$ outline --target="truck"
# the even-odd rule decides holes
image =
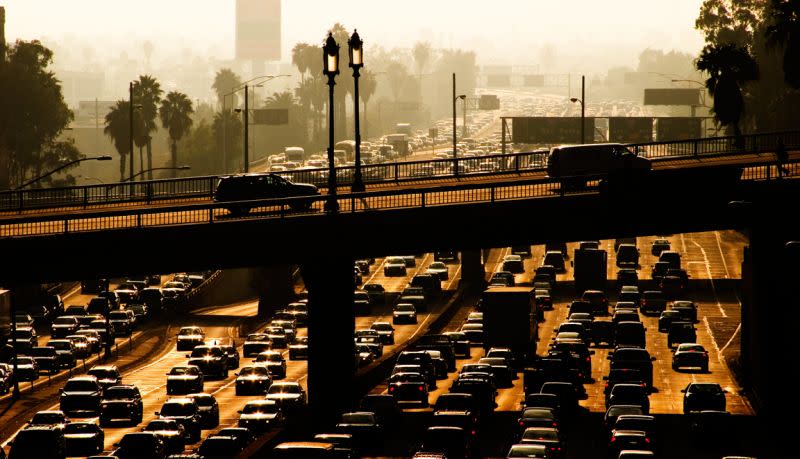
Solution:
[[[585,248],[587,249],[575,249],[572,263],[574,268],[574,283],[578,295],[582,295],[585,290],[598,290],[605,291],[607,278],[607,254],[606,250]]]
[[[395,134],[390,134],[385,136],[385,143],[391,145],[395,151],[398,155],[403,156],[407,155],[411,153],[408,140],[408,135],[403,133],[397,133]]]
[[[525,362],[535,355],[536,348],[535,343],[538,336],[538,326],[536,318],[534,289],[530,287],[523,287],[491,286],[483,292],[482,298],[484,333],[484,348],[503,347],[511,349],[518,362]]]

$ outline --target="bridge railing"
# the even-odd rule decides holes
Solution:
[[[122,205],[134,203],[185,202],[212,197],[220,176],[200,176],[194,177],[111,184],[23,190],[0,192],[0,212],[21,211],[33,209],[53,209],[60,211],[66,208],[87,208],[100,205]],[[362,179],[366,184],[395,183],[453,178],[457,174],[472,177],[542,171],[546,168],[547,151],[513,153],[504,155],[493,155],[362,165]],[[752,153],[773,152],[780,138],[787,149],[800,150],[800,131],[743,135],[743,144],[737,146],[735,138],[730,136],[662,142],[628,144],[630,148],[639,151],[641,155],[657,161],[669,160],[678,157],[705,157]],[[328,168],[284,170],[278,173],[294,182],[312,183],[321,188],[328,188]],[[354,180],[355,166],[336,167],[337,186],[350,186]]]
[[[257,219],[278,219],[324,215],[329,195],[310,197],[252,200],[221,203],[185,204],[160,208],[144,207],[110,210],[80,214],[18,216],[0,219],[0,237],[18,237],[52,235],[96,231],[198,224],[216,224]],[[336,200],[341,215],[394,209],[419,208],[537,198],[560,198],[567,196],[598,194],[603,175],[581,177],[587,187],[565,187],[561,180],[552,178],[537,178],[510,182],[470,183],[407,189],[392,189],[342,195]],[[780,180],[776,164],[769,163],[743,167],[739,180],[749,181]],[[800,159],[785,164],[788,173],[800,179]],[[248,208],[247,214],[236,210]]]

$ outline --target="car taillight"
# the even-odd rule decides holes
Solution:
[[[589,362],[591,362],[591,358],[590,357],[586,357],[586,361]]]
[[[552,428],[553,426],[554,428],[558,426],[557,422],[553,422],[552,424]]]
[[[646,443],[650,443],[650,439],[646,437],[644,438],[646,439],[644,439]]]
[[[519,421],[519,425],[522,427],[526,426],[524,425],[526,424],[522,421]]]
[[[612,437],[611,440],[612,443],[616,441],[617,440],[616,437]]]
[[[476,436],[477,432],[474,430],[472,430],[471,433],[471,435]]]
[[[389,392],[393,392],[395,389],[395,387],[391,386],[389,388]]]
[[[418,386],[418,390],[421,392],[424,391],[424,387],[422,386]]]

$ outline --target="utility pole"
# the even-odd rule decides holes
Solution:
[[[582,75],[581,84],[581,144],[586,144],[585,131],[585,75]]]
[[[134,84],[131,80],[129,84],[129,146],[130,150],[129,155],[129,179],[131,182],[131,195],[133,195],[134,189],[133,179],[134,173]]]
[[[456,75],[454,72],[452,75],[452,107],[453,129],[452,135],[453,137],[453,149],[454,171],[454,175],[458,176],[457,148],[457,144],[456,107]]]
[[[245,97],[244,120],[244,171],[245,173],[249,172],[249,109],[248,86],[249,85],[245,85]]]

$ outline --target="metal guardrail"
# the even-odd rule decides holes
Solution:
[[[259,219],[281,219],[305,216],[325,215],[325,203],[332,198],[326,195],[309,197],[252,200],[221,203],[187,204],[157,208],[139,208],[93,212],[87,214],[18,216],[0,220],[0,237],[25,237],[123,229],[185,225],[208,224]],[[502,183],[472,183],[409,189],[397,189],[340,195],[337,199],[340,214],[411,208],[422,208],[449,205],[470,204],[536,198],[558,198],[567,196],[595,194],[599,192],[597,187],[606,175],[582,176],[588,187],[562,186],[562,180],[551,178],[539,178]],[[776,164],[769,163],[749,166],[742,169],[741,180],[747,181],[779,180]],[[783,164],[791,175],[800,178],[800,160]],[[249,213],[231,213],[229,209],[247,208]],[[574,182],[574,178],[563,178],[569,182]]]
[[[35,209],[60,209],[70,208],[83,209],[101,205],[124,205],[134,203],[152,204],[162,202],[178,203],[212,198],[220,176],[200,176],[194,177],[145,181],[140,182],[10,191],[0,192],[0,212],[18,212]],[[471,177],[541,171],[546,168],[547,152],[538,151],[465,158],[416,161],[362,165],[362,174],[365,184],[396,183],[424,180],[449,179],[454,177],[456,169],[465,176]],[[780,138],[787,149],[800,149],[800,131],[743,135],[743,145],[737,145],[734,137],[729,136],[675,141],[627,144],[643,156],[658,161],[673,159],[677,157],[704,157],[773,152]],[[321,188],[327,188],[328,168],[285,170],[278,173],[294,182],[312,183]],[[336,167],[337,183],[340,187],[352,184],[355,166]]]

